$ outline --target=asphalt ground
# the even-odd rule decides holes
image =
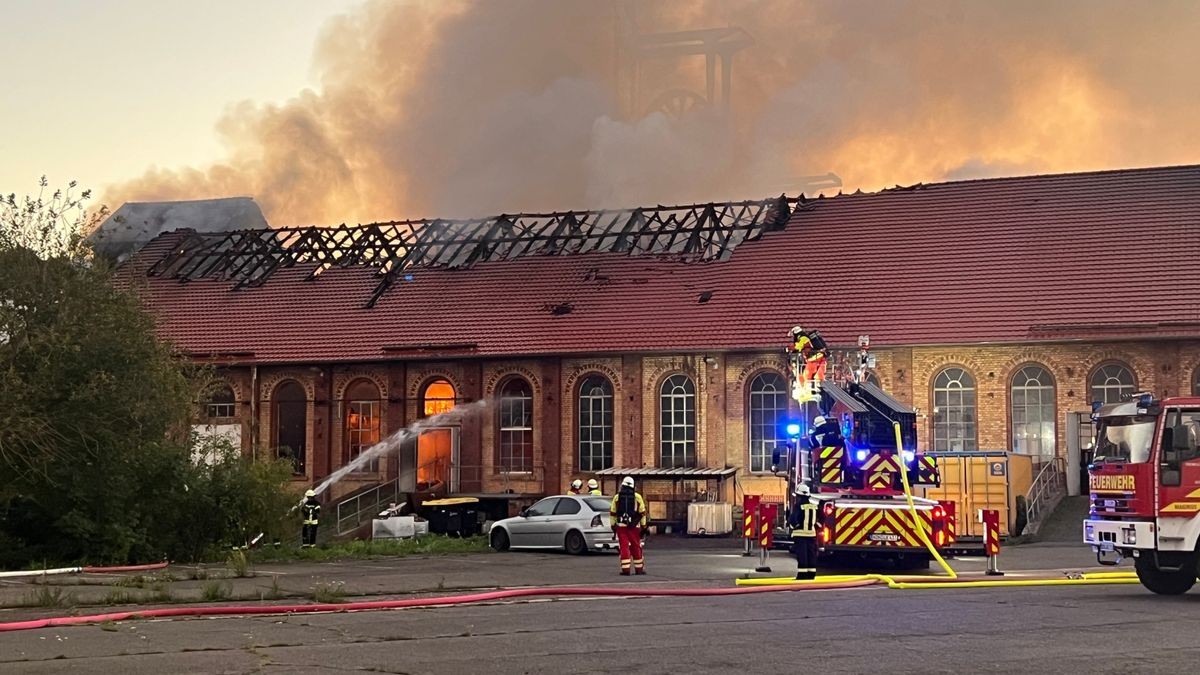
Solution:
[[[876,587],[835,591],[785,592],[733,597],[564,599],[509,602],[448,608],[255,617],[231,617],[162,621],[140,620],[97,625],[0,633],[0,673],[105,673],[394,672],[401,673],[672,672],[724,672],[749,668],[761,672],[812,670],[824,672],[1017,672],[1183,672],[1195,662],[1194,634],[1200,627],[1200,590],[1181,598],[1164,598],[1127,586],[902,591]],[[350,599],[440,595],[466,589],[554,585],[675,588],[729,587],[756,563],[740,555],[730,540],[657,540],[647,549],[647,577],[618,577],[616,556],[516,552],[440,558],[412,558],[263,566],[254,577],[236,582],[302,588],[314,583],[344,583]],[[1081,545],[1061,543],[1012,547],[1001,554],[1001,567],[1016,578],[1094,568],[1091,552]],[[37,608],[0,610],[0,622],[66,612]],[[986,561],[970,557],[951,561],[963,575],[980,575]],[[795,565],[786,555],[772,554],[775,575],[791,574]]]

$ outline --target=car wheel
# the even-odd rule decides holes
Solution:
[[[578,531],[572,530],[566,535],[564,547],[568,554],[579,555],[586,553],[588,549],[584,536]]]
[[[491,533],[490,540],[491,547],[497,551],[507,551],[510,547],[510,542],[508,534],[503,528],[494,528]]]

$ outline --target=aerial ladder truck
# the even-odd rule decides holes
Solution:
[[[788,350],[790,389],[798,415],[786,424],[787,442],[774,448],[772,472],[786,479],[785,509],[799,484],[806,484],[819,504],[818,546],[823,558],[846,561],[853,559],[889,561],[897,568],[918,568],[928,566],[930,553],[915,527],[922,527],[929,542],[940,551],[955,543],[954,502],[940,502],[913,495],[913,510],[908,507],[903,478],[907,477],[910,490],[939,485],[940,479],[936,458],[916,450],[916,412],[865,379],[866,370],[875,361],[869,353],[869,336],[859,336],[858,366],[838,381],[805,377],[812,374],[824,375],[824,368],[813,367],[813,354],[825,348],[818,332],[809,333],[809,341],[797,340],[793,330],[793,343],[807,348]],[[900,431],[897,445],[896,423]]]

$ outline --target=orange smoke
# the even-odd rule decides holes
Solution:
[[[691,0],[530,0],[405,3],[371,0],[349,15],[329,21],[314,55],[322,86],[278,105],[239,103],[216,126],[229,154],[211,167],[153,171],[107,190],[107,203],[251,194],[277,226],[754,197],[806,189],[798,177],[834,171],[849,191],[964,177],[1195,162],[1200,160],[1200,88],[1187,86],[1200,59],[1200,3],[1160,3],[1151,8],[1113,2],[900,3]],[[702,56],[642,62],[637,102],[630,102],[628,58],[619,35],[633,27],[643,33],[727,26],[745,28],[755,43],[733,57],[731,111],[710,107],[677,118],[648,110],[656,94],[674,88],[705,94],[705,70]]]

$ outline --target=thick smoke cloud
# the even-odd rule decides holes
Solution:
[[[1086,0],[1050,4],[1028,0],[1003,3],[693,0],[544,0],[392,2],[373,0],[328,24],[313,56],[322,85],[280,105],[240,103],[216,127],[229,150],[225,160],[210,167],[155,171],[107,190],[107,201],[198,198],[238,194],[255,195],[275,225],[344,222],[757,197],[805,189],[798,177],[834,171],[850,191],[951,178],[1193,162],[1200,160],[1200,91],[1194,65],[1200,61],[1200,3],[1184,2],[1147,5]],[[740,26],[755,42],[733,59],[733,107],[727,116],[712,108],[678,118],[645,109],[656,92],[677,88],[705,92],[703,57],[644,62],[639,107],[631,111],[619,35],[632,24],[644,32]]]

